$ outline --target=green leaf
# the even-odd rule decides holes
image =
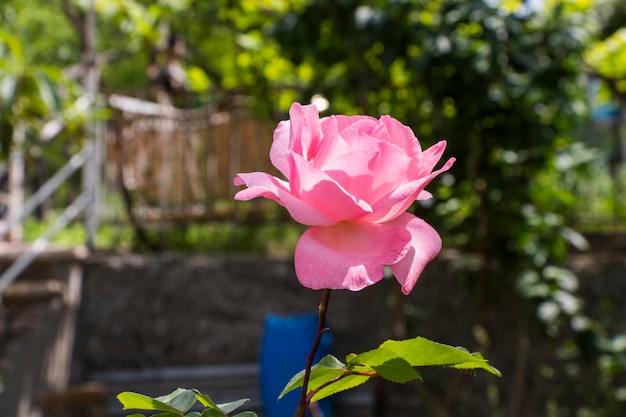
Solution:
[[[380,347],[359,355],[352,355],[348,357],[348,369],[352,369],[358,365],[364,365],[373,369],[379,376],[396,383],[405,383],[417,379],[421,380],[421,377],[411,364],[401,357],[395,352],[391,350]]]
[[[247,399],[242,399],[235,401],[227,403],[219,404],[217,406],[224,414],[228,414],[240,407],[244,404],[250,400],[246,398]]]
[[[138,413],[134,413],[132,414],[125,417],[146,417],[145,414]]]
[[[314,402],[348,389],[361,385],[371,378],[371,375],[361,375],[351,373],[342,362],[332,355],[326,355],[322,360],[312,367],[308,387],[308,393],[319,389],[319,391],[310,399]],[[280,394],[279,399],[289,392],[302,386],[304,374],[303,370],[293,377]],[[366,368],[365,370],[374,373],[372,368]],[[320,389],[320,387],[326,384],[334,380],[335,381]]]
[[[202,412],[201,417],[226,417],[226,414],[224,413],[220,410],[216,408],[209,408],[207,409],[206,409]]]
[[[346,376],[319,390],[312,398],[312,402],[318,401],[335,394],[361,385],[369,380],[372,376],[353,374],[347,374]],[[320,384],[309,384],[309,392],[319,387]]]
[[[326,368],[331,369],[344,369],[346,365],[331,354],[325,356],[316,364],[311,368],[314,369]]]
[[[196,401],[196,395],[192,390],[179,388],[167,395],[155,398],[155,400],[160,401],[173,407],[182,413],[185,413],[191,409]]]
[[[201,413],[196,411],[192,411],[194,412],[190,412],[184,415],[184,417],[202,417]]]
[[[243,412],[235,415],[232,417],[258,417],[256,413],[251,411],[245,411]]]
[[[381,347],[359,354],[360,355],[351,354],[347,356],[347,369],[353,369],[357,365],[364,365],[370,367],[381,365],[390,360],[401,357],[397,353],[392,350]]]
[[[173,412],[169,411],[162,413],[154,414],[150,417],[181,417],[181,413],[179,412]]]
[[[331,355],[326,355],[316,364],[311,369],[311,373],[309,383],[310,388],[315,379],[329,380],[334,378],[337,376],[342,374],[345,369],[345,365],[335,357]],[[280,400],[283,396],[297,388],[302,387],[305,372],[304,369],[292,377],[279,395],[278,399]]]
[[[116,397],[122,404],[124,410],[130,409],[166,411],[180,412],[177,409],[167,404],[156,399],[142,394],[131,392],[122,392]]]
[[[215,409],[219,409],[219,408],[209,395],[201,393],[198,389],[193,389],[194,395],[195,393],[196,398],[200,403],[206,407],[209,407]]]
[[[452,367],[458,369],[482,369],[500,377],[502,374],[478,353],[472,354],[463,349],[431,341],[421,337],[400,341],[387,340],[378,348],[382,348],[392,351],[405,360],[412,366],[420,367],[423,366],[443,366]]]
[[[390,381],[397,383],[405,383],[417,379],[422,380],[420,374],[405,360],[401,358],[395,358],[387,361],[380,365],[372,366],[374,368],[378,375]]]

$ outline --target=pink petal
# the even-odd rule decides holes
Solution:
[[[312,155],[316,155],[321,139],[321,132],[319,114],[317,108],[313,105],[307,105],[303,106],[298,103],[293,103],[289,111],[290,117],[290,142],[289,146],[290,150],[302,156],[306,159],[310,159]]]
[[[423,220],[408,213],[404,213],[387,224],[406,229],[410,234],[412,239],[409,250],[401,260],[391,265],[391,268],[398,281],[401,285],[402,291],[405,295],[410,293],[427,264],[435,258],[441,250],[442,244],[441,238],[435,230]]]
[[[346,289],[357,291],[377,282],[384,277],[384,265],[392,264],[403,258],[409,249],[411,236],[404,226],[373,224],[354,222],[343,222],[327,227],[315,227],[308,229],[298,241],[295,252],[295,263],[296,275],[303,286],[314,289]]]
[[[289,178],[289,164],[288,160],[290,136],[290,121],[280,121],[273,134],[273,141],[270,150],[270,159],[273,165],[287,178]]]
[[[310,159],[314,159],[317,166],[321,168],[328,162],[333,160],[336,155],[341,155],[347,152],[349,148],[344,139],[339,135],[337,119],[334,115],[320,119],[320,122],[323,138],[319,146],[315,155],[311,155]]]
[[[315,207],[329,218],[337,222],[345,220],[355,220],[372,211],[371,207],[367,202],[352,195],[332,178],[322,171],[316,168],[314,164],[298,155],[292,153],[290,169],[291,173],[290,186],[293,194],[311,206]]]
[[[336,115],[331,117],[336,118],[339,132],[341,134],[345,128],[352,126],[356,121],[362,120],[368,123],[369,120],[370,131],[376,127],[374,126],[378,123],[376,119],[370,116],[362,115],[347,116],[345,115]]]
[[[428,175],[407,184],[402,185],[388,195],[380,199],[378,204],[372,205],[373,212],[365,216],[362,220],[365,221],[381,223],[386,222],[396,217],[407,210],[410,205],[417,199],[424,199],[427,195],[421,194],[425,187],[437,176],[441,173],[447,171],[455,163],[455,158],[451,158],[438,170],[434,171]]]
[[[440,141],[427,149],[422,153],[421,161],[421,165],[419,168],[420,175],[426,175],[432,171],[440,160],[445,150],[447,144],[446,141]]]
[[[380,117],[380,122],[386,127],[390,142],[406,150],[409,155],[416,156],[421,153],[421,149],[420,144],[410,127],[406,126],[390,116],[385,115]]]
[[[248,188],[240,191],[235,195],[234,199],[247,201],[259,197],[264,197],[276,201],[287,209],[292,217],[298,222],[305,225],[314,226],[327,226],[336,223],[316,208],[301,200],[294,196],[290,191],[289,184],[266,173],[258,172],[251,173],[241,173],[236,176],[234,180],[234,185],[247,185]]]
[[[434,197],[433,196],[430,192],[429,192],[425,190],[421,190],[416,199],[417,200],[428,200]]]
[[[406,182],[407,167],[411,165],[411,160],[402,149],[388,142],[380,141],[362,133],[360,143],[345,154],[337,156],[324,167],[324,171],[333,178],[353,195],[365,200],[371,205],[375,203],[382,197],[398,187],[398,185]]]

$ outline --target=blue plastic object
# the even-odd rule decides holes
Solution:
[[[279,395],[289,380],[298,372],[304,369],[306,364],[306,357],[309,353],[316,336],[318,327],[318,314],[313,313],[303,315],[286,317],[275,315],[266,316],[264,334],[262,342],[260,364],[260,387],[264,417],[292,417],[298,405],[301,390],[294,390],[277,401]],[[313,363],[316,363],[331,350],[332,340],[331,334],[327,330],[323,336]],[[315,413],[315,416],[331,417],[332,401],[329,397],[313,405],[321,414]]]

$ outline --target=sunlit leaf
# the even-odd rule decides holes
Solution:
[[[331,355],[326,355],[316,364],[312,368],[309,383],[309,387],[314,386],[313,381],[328,381],[342,374],[345,367],[345,365],[335,357]],[[305,372],[304,370],[294,375],[279,395],[279,400],[281,397],[297,388],[302,386]]]
[[[228,414],[237,409],[249,401],[249,399],[245,398],[247,399],[242,399],[228,403],[218,404],[217,407],[226,414]]]
[[[379,365],[372,366],[379,376],[396,383],[405,383],[417,379],[421,380],[422,379],[418,372],[406,361],[401,358],[393,358]]]
[[[351,357],[348,366],[363,365],[371,367],[379,376],[396,383],[405,383],[417,379],[421,379],[421,377],[411,364],[404,359],[399,357],[397,353],[391,350],[380,347],[356,356]]]
[[[212,399],[209,395],[201,393],[199,390],[195,389],[191,390],[193,391],[195,395],[197,400],[203,405],[211,408],[218,409],[217,405]]]
[[[142,394],[131,392],[123,392],[118,394],[117,398],[122,404],[124,410],[131,409],[145,410],[168,411],[178,412],[177,409],[165,403],[148,396]]]
[[[443,366],[452,367],[458,369],[483,369],[497,376],[501,376],[501,373],[487,362],[480,354],[472,354],[459,348],[431,341],[421,337],[401,341],[397,341],[389,340],[380,345],[381,348],[389,349],[408,362],[412,366]]]
[[[180,412],[185,413],[190,410],[196,401],[196,395],[192,390],[179,388],[167,395],[155,398],[157,400],[169,405],[173,407]]]

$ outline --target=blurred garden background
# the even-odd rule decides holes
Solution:
[[[457,333],[467,347],[482,351],[505,376],[501,379],[441,379],[400,388],[409,401],[392,415],[449,416],[484,416],[618,417],[626,412],[626,311],[622,306],[626,288],[626,170],[625,159],[626,65],[626,0],[333,0],[1,0],[0,5],[0,221],[9,222],[17,207],[71,161],[88,161],[73,175],[62,178],[55,192],[43,195],[24,220],[1,229],[5,242],[34,242],[43,235],[60,246],[86,245],[98,256],[138,254],[150,257],[255,255],[263,259],[289,259],[302,231],[279,206],[264,201],[234,202],[232,179],[240,171],[272,171],[268,156],[273,129],[294,101],[317,104],[321,114],[389,114],[412,127],[424,149],[444,138],[448,141],[447,157],[457,157],[455,167],[429,186],[434,198],[411,208],[439,231],[446,247],[443,271],[452,277],[437,291],[439,275],[427,272],[414,291],[440,295],[442,306],[462,298],[470,319],[437,308],[437,299],[403,298],[390,287],[381,287],[381,309],[389,312],[388,333],[395,337],[408,337],[429,332],[453,339]],[[46,232],[75,203],[84,214],[63,222],[54,236]],[[497,344],[499,331],[513,334],[506,344]],[[371,415],[388,415],[380,405]],[[86,199],[73,200],[87,189]]]

